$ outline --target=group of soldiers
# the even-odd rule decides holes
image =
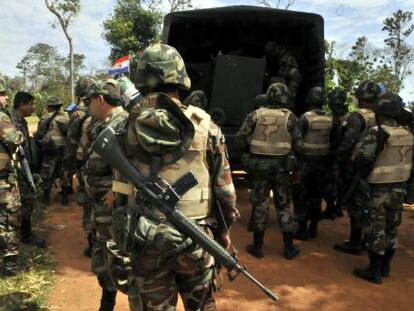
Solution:
[[[253,244],[247,246],[247,250],[252,256],[263,258],[263,239],[268,219],[270,189],[272,191],[279,222],[283,235],[285,258],[292,259],[299,254],[299,248],[292,243],[295,238],[303,241],[316,238],[318,234],[318,223],[324,219],[334,220],[345,209],[350,220],[350,233],[349,240],[334,245],[334,250],[359,256],[365,249],[369,256],[369,267],[365,269],[354,269],[354,275],[380,285],[383,277],[389,277],[390,264],[398,244],[397,233],[402,218],[403,202],[412,203],[413,149],[412,117],[404,117],[408,114],[400,97],[390,92],[381,94],[381,87],[374,81],[367,80],[361,83],[355,91],[359,109],[348,113],[347,94],[342,88],[336,88],[326,96],[323,87],[313,87],[304,99],[309,109],[297,119],[289,102],[289,89],[282,83],[274,83],[268,89],[261,107],[248,115],[235,139],[247,150],[241,157],[250,182],[250,200],[253,206],[249,227],[253,234]],[[293,223],[296,219],[299,228],[294,234]],[[326,201],[326,209],[322,211],[322,199]],[[294,207],[293,214],[289,208],[292,202]],[[326,102],[330,112],[324,110]]]
[[[61,105],[55,98],[48,106],[48,113],[40,122],[34,137],[44,151],[40,174],[42,178],[43,202],[48,203],[52,184],[58,177],[61,184],[61,202],[66,205],[72,175],[78,176],[77,201],[83,208],[83,226],[89,245],[84,254],[91,256],[92,268],[102,289],[100,311],[114,310],[117,291],[127,292],[131,310],[175,310],[179,294],[187,310],[216,310],[214,299],[216,266],[212,255],[177,229],[154,201],[150,200],[96,151],[94,144],[107,129],[113,130],[126,158],[146,181],[161,181],[165,185],[172,185],[190,170],[198,182],[183,195],[176,208],[211,239],[216,239],[226,250],[231,248],[229,230],[240,215],[236,205],[236,195],[223,134],[205,110],[208,105],[205,95],[197,91],[182,103],[179,94],[180,90],[190,90],[191,83],[182,58],[175,48],[164,44],[154,44],[145,49],[140,57],[134,83],[124,76],[99,82],[90,77],[80,77],[74,92],[83,106],[67,116],[60,111]],[[247,151],[240,157],[249,178],[252,212],[248,229],[253,233],[253,243],[247,246],[247,252],[262,259],[264,234],[268,222],[269,196],[272,189],[284,243],[284,256],[292,260],[301,253],[293,239],[305,240],[317,237],[319,220],[336,218],[345,207],[351,220],[351,232],[349,241],[334,246],[339,251],[359,255],[365,248],[370,258],[369,268],[354,270],[357,276],[379,284],[389,273],[391,260],[397,246],[397,233],[407,186],[411,177],[413,141],[412,133],[396,121],[402,109],[402,100],[396,95],[388,93],[380,95],[380,87],[374,81],[364,81],[357,89],[359,111],[348,113],[346,92],[337,88],[327,96],[331,114],[324,110],[326,95],[321,87],[312,88],[306,98],[309,110],[298,118],[294,114],[288,86],[280,82],[270,84],[260,108],[248,115],[235,138]],[[0,138],[1,176],[0,229],[2,265],[2,275],[11,276],[17,272],[18,227],[22,229],[21,240],[42,246],[45,242],[32,234],[30,220],[34,200],[23,196],[33,192],[24,175],[14,169],[12,163],[16,145],[31,143],[24,118],[33,112],[33,97],[29,94],[21,99],[16,95],[14,102],[15,118],[6,111],[6,93],[4,87],[0,91]],[[327,207],[322,213],[322,199],[326,199]],[[28,155],[32,151],[29,146],[24,148]],[[295,219],[299,225],[294,233]],[[289,210],[294,202],[294,214]],[[20,227],[19,212],[23,215]]]

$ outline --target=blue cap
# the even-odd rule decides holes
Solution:
[[[79,106],[73,103],[69,105],[65,108],[64,107],[64,111],[69,112],[73,112],[78,110],[79,108]]]

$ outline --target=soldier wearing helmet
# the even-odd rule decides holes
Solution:
[[[390,275],[390,264],[398,244],[398,228],[401,222],[404,199],[407,187],[407,181],[412,178],[412,162],[414,138],[409,129],[397,124],[396,117],[401,113],[402,99],[396,94],[388,93],[380,96],[375,106],[378,121],[378,125],[371,128],[367,131],[353,157],[353,164],[360,172],[365,172],[364,177],[369,185],[370,197],[363,211],[364,216],[363,227],[363,242],[369,256],[369,267],[365,269],[355,269],[354,274],[358,277],[380,285],[383,279]]]
[[[0,277],[10,277],[15,275],[21,270],[18,264],[18,248],[19,244],[18,235],[18,231],[20,227],[20,214],[21,204],[19,195],[19,191],[17,183],[17,174],[11,162],[16,146],[22,144],[24,140],[23,134],[17,130],[15,126],[12,122],[11,116],[7,109],[7,98],[6,82],[0,78],[0,153],[1,160],[0,163],[0,181],[2,185],[2,199],[0,203],[0,261],[2,264],[0,267]]]
[[[114,176],[111,166],[95,152],[89,150],[84,167],[83,172],[88,198],[92,207],[93,223],[93,227],[95,234],[91,255],[92,259],[92,271],[97,275],[98,283],[102,289],[102,293],[100,310],[113,310],[115,303],[117,291],[117,284],[112,277],[112,270],[107,260],[106,251],[106,245],[109,240],[115,239],[114,233],[112,212],[115,208],[115,199],[112,187]],[[121,95],[119,83],[114,78],[101,81],[95,81],[88,86],[89,90],[83,94],[83,100],[88,103],[88,110],[91,115],[96,121],[90,129],[90,142],[94,141],[101,131],[108,127],[113,128],[117,133],[124,129],[128,114],[121,105]]]
[[[368,185],[362,180],[358,180],[358,174],[352,166],[350,162],[353,153],[359,146],[362,137],[366,134],[369,129],[377,124],[374,110],[375,104],[380,93],[380,89],[377,83],[371,80],[368,80],[361,83],[358,87],[355,92],[358,102],[359,110],[350,114],[347,120],[342,139],[335,153],[334,166],[335,175],[339,178],[344,190],[338,192],[341,196],[338,198],[339,204],[347,210],[350,221],[350,233],[349,240],[342,243],[335,244],[334,249],[338,251],[358,255],[362,252],[361,235],[361,217],[362,207],[365,206],[367,197],[367,189]],[[355,189],[352,194],[348,192],[351,188]],[[356,185],[357,182],[359,187],[351,187],[351,185]]]
[[[89,154],[89,149],[91,142],[91,130],[95,124],[96,120],[92,118],[88,110],[89,102],[87,95],[90,91],[90,87],[97,82],[94,78],[87,76],[83,76],[76,82],[75,89],[75,94],[80,108],[73,112],[70,118],[69,122],[67,138],[67,143],[63,160],[66,171],[69,177],[77,173],[78,179],[78,184],[76,196],[76,201],[83,209],[83,214],[82,223],[84,231],[87,237],[88,245],[84,251],[85,256],[90,257],[92,252],[92,248],[94,233],[94,228],[92,220],[92,205],[84,180],[85,165]]]
[[[321,205],[329,168],[328,164],[330,159],[330,142],[331,130],[333,126],[333,119],[331,115],[327,115],[323,110],[326,100],[325,90],[320,86],[310,89],[305,99],[305,103],[309,106],[309,110],[300,117],[299,122],[304,144],[304,153],[305,155],[300,175],[301,179],[300,183],[295,186],[294,193],[295,218],[299,224],[299,228],[295,235],[297,239],[304,240],[317,237],[318,223],[321,218]]]
[[[47,114],[40,119],[37,131],[34,136],[34,139],[38,142],[41,147],[42,153],[42,160],[40,172],[40,176],[42,177],[43,203],[49,204],[50,200],[50,192],[56,179],[60,179],[61,183],[61,204],[65,207],[68,203],[68,194],[70,186],[70,183],[67,177],[64,173],[63,160],[64,152],[66,144],[66,139],[68,127],[69,119],[65,112],[61,111],[62,104],[58,98],[50,98],[47,103]]]
[[[303,153],[302,135],[297,125],[297,118],[290,110],[286,108],[289,104],[289,92],[287,86],[282,83],[273,83],[266,92],[265,107],[256,110],[249,114],[236,135],[236,141],[248,149],[250,153],[242,155],[245,168],[248,172],[251,186],[250,198],[253,208],[249,224],[249,231],[253,232],[253,244],[247,246],[247,251],[254,256],[260,258],[264,257],[263,248],[263,241],[269,214],[268,197],[273,189],[275,205],[282,230],[284,243],[284,254],[287,259],[294,259],[299,253],[299,248],[293,244],[293,219],[289,210],[291,194],[290,185],[290,174],[296,170],[296,161],[302,159]]]
[[[171,184],[191,169],[199,183],[187,193],[177,206],[188,218],[192,219],[211,236],[215,235],[225,247],[230,247],[230,240],[224,225],[224,221],[229,225],[234,223],[239,214],[236,205],[236,197],[223,136],[220,129],[202,109],[189,105],[184,105],[179,98],[179,90],[190,90],[191,82],[187,74],[183,59],[176,49],[166,44],[154,44],[144,50],[138,62],[135,83],[139,90],[139,94],[125,83],[123,99],[123,104],[130,109],[128,128],[125,141],[127,153],[131,155],[133,163],[142,174],[151,178],[159,176]],[[150,310],[175,309],[179,293],[187,310],[215,310],[213,291],[214,258],[198,246],[193,244],[181,233],[164,221],[165,216],[158,213],[162,223],[155,222],[153,218],[138,211],[133,246],[130,250],[133,269],[135,274],[130,283],[129,298],[131,310]],[[135,204],[136,199],[134,195],[130,195],[129,200],[131,205]],[[218,217],[220,205],[225,219]],[[152,210],[157,210],[155,206],[150,205]],[[147,206],[149,202],[139,202]],[[136,105],[130,106],[131,100]]]
[[[331,160],[332,161],[342,139],[349,115],[348,109],[347,98],[348,95],[345,89],[337,87],[328,94],[328,104],[333,120],[333,124],[331,134],[330,146]],[[330,166],[328,177],[328,181],[325,190],[326,209],[322,213],[322,219],[328,219],[333,220],[338,216],[343,216],[342,210],[337,202],[338,192],[342,190],[342,186],[339,179],[336,178],[334,173]]]

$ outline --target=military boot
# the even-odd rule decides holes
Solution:
[[[46,240],[36,236],[32,231],[32,226],[31,219],[29,218],[24,218],[22,219],[21,228],[21,233],[20,240],[22,243],[31,245],[40,248],[44,248],[48,245],[47,244]]]
[[[110,291],[103,289],[102,290],[102,295],[101,302],[100,306],[99,311],[112,311],[114,310],[117,292]]]
[[[69,194],[68,195],[69,191],[69,188],[67,187],[62,187],[61,194],[61,205],[64,206],[68,206],[69,202],[69,196],[68,198]]]
[[[293,232],[283,232],[284,248],[284,254],[286,259],[291,260],[298,256],[300,252],[300,250],[293,242]]]
[[[317,219],[313,219],[310,224],[308,232],[308,235],[309,237],[314,239],[315,238],[318,236],[318,221]]]
[[[358,277],[366,280],[372,283],[378,284],[382,284],[381,272],[382,266],[382,256],[372,252],[370,252],[369,255],[369,267],[364,269],[354,269],[354,275]]]
[[[362,251],[362,245],[361,238],[362,234],[360,228],[351,228],[350,238],[349,241],[345,241],[344,243],[339,243],[334,245],[334,249],[341,252],[356,255],[361,255]]]
[[[0,270],[0,275],[2,278],[13,277],[24,270],[18,265],[17,260],[17,256],[7,256],[3,258],[3,265]]]
[[[382,263],[381,276],[384,277],[389,277],[390,273],[390,264],[393,257],[395,253],[395,249],[387,249],[384,254]]]
[[[246,247],[246,251],[255,257],[260,258],[260,259],[264,257],[263,244],[264,236],[264,232],[262,231],[255,231],[253,235],[254,242],[253,245],[249,245]]]
[[[306,220],[304,221],[299,221],[299,227],[294,236],[296,239],[304,241],[308,240],[307,222]]]
[[[42,200],[41,200],[43,204],[48,205],[50,204],[50,190],[48,190],[44,189],[43,192]]]

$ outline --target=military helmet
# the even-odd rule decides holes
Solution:
[[[201,90],[195,90],[185,99],[183,103],[187,106],[191,105],[202,109],[205,110],[206,110],[208,105],[208,101],[206,96],[204,92]]]
[[[50,97],[52,98],[48,99],[47,103],[47,107],[60,107],[64,105],[59,101],[60,100],[56,97]]]
[[[76,83],[75,88],[75,96],[80,97],[80,98],[84,97],[89,93],[90,89],[93,84],[96,84],[96,80],[93,78],[89,76],[83,76],[85,77],[81,77]]]
[[[323,106],[325,102],[325,90],[321,87],[317,86],[319,87],[314,87],[310,89],[305,98],[305,101],[307,104],[319,106]]]
[[[277,82],[270,85],[266,93],[265,102],[268,105],[287,105],[289,100],[289,91],[288,87],[283,83]]]
[[[347,96],[347,92],[345,89],[338,87],[335,88],[335,89],[331,91],[328,95],[328,103],[330,108],[333,106],[342,106],[346,104]]]
[[[381,91],[379,86],[375,81],[371,80],[366,80],[359,84],[358,88],[357,88],[355,93],[357,98],[361,100],[364,100],[372,102],[376,100],[380,94]]]
[[[112,101],[111,103],[115,104],[119,104],[121,100],[120,88],[119,83],[117,80],[113,79],[109,79],[105,80],[97,81],[89,86],[89,92],[84,96],[89,97],[99,95],[106,95],[110,97]]]
[[[162,165],[172,163],[179,159],[189,148],[193,140],[195,132],[194,126],[190,119],[186,117],[179,107],[173,101],[170,97],[163,93],[154,93],[144,97],[143,101],[136,117],[135,126],[137,139],[139,144],[138,148],[143,150],[137,152],[137,157],[141,158],[144,162],[153,163],[151,159],[155,156],[162,160]]]
[[[186,71],[184,60],[174,47],[164,44],[154,44],[145,49],[139,59],[138,66],[135,78],[135,83],[138,88],[148,88],[152,89],[164,84],[169,84],[176,85],[183,89],[188,90],[191,86],[191,81]]]
[[[6,88],[7,88],[6,82],[4,78],[0,77],[0,92],[6,92]]]
[[[403,105],[401,97],[396,94],[392,93],[386,93],[384,94],[379,96],[374,109],[377,114],[380,115],[386,116],[391,118],[395,118],[399,115],[400,115],[403,108]]]

